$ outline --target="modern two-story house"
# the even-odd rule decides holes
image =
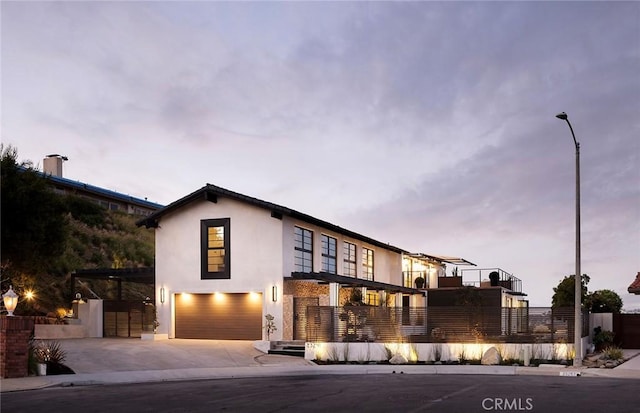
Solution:
[[[138,221],[138,225],[155,228],[156,252],[155,274],[156,304],[160,333],[176,338],[260,340],[267,337],[263,327],[266,314],[272,314],[277,330],[269,337],[273,340],[305,340],[306,311],[307,306],[339,306],[344,304],[353,290],[358,289],[366,303],[376,305],[383,303],[396,307],[427,307],[427,290],[437,287],[446,274],[446,263],[473,265],[464,259],[412,253],[283,206],[278,205],[209,184]]]

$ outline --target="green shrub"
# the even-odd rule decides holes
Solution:
[[[605,348],[610,347],[613,343],[615,337],[615,333],[611,331],[606,330],[602,330],[601,327],[595,327],[594,330],[594,334],[593,343],[597,350],[601,350]]]
[[[603,350],[603,354],[605,359],[614,360],[622,360],[623,358],[623,350],[616,346],[608,346]]]

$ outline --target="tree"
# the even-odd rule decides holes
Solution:
[[[595,291],[589,294],[586,300],[586,306],[592,313],[620,313],[623,305],[623,302],[620,296],[612,290],[605,289]]]
[[[0,145],[0,168],[1,172],[0,191],[2,195],[0,206],[1,222],[1,253],[3,267],[30,273],[36,273],[47,269],[64,252],[68,235],[66,209],[59,196],[51,190],[44,176],[34,169],[30,161],[17,162],[17,150],[11,146]]]
[[[556,308],[561,307],[573,307],[575,304],[575,285],[574,281],[575,277],[574,275],[564,277],[558,285],[559,286],[553,288],[554,293],[552,297],[552,307]],[[587,285],[591,279],[587,274],[583,274],[581,278],[582,292],[581,302],[584,307],[587,299],[588,290]]]

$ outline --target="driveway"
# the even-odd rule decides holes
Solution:
[[[64,364],[73,369],[75,373],[92,373],[126,371],[159,370],[194,368],[229,367],[248,367],[266,365],[308,365],[306,361],[299,357],[267,355],[253,348],[251,341],[192,340],[176,339],[156,341],[122,338],[84,338],[82,339],[65,339],[59,340],[62,348],[66,353]]]

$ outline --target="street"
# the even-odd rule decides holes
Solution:
[[[499,411],[576,412],[618,413],[640,412],[640,380],[601,378],[538,376],[479,376],[387,374],[383,375],[335,375],[188,381],[123,385],[109,385],[55,388],[2,394],[1,406],[3,412],[128,412],[302,412],[441,412],[445,413]]]

